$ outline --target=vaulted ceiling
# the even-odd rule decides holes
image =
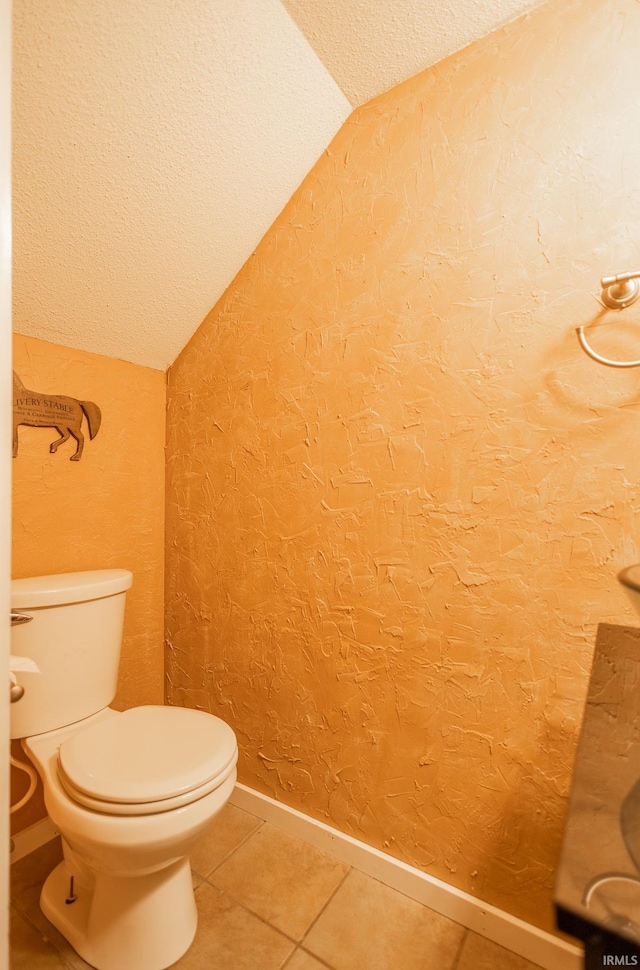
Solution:
[[[541,0],[215,0],[126,0],[21,0],[14,7],[14,321],[17,332],[164,370],[169,366],[230,283],[352,109],[539,4]]]

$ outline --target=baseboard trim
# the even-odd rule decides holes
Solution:
[[[393,888],[547,970],[583,970],[583,950],[559,938],[474,897],[391,856],[248,787],[238,782],[231,796],[230,803],[311,844],[347,864]]]
[[[58,831],[53,824],[50,818],[47,816],[11,837],[10,865],[16,862],[37,849],[58,835]]]

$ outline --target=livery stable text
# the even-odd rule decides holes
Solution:
[[[71,413],[73,413],[73,407],[53,400],[40,399],[36,398],[18,398],[15,405],[22,406],[48,407]]]

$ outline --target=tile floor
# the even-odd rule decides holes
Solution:
[[[182,970],[402,970],[538,970],[534,965],[371,878],[334,860],[328,855],[233,806],[227,804],[193,854],[192,869],[199,915],[198,929],[191,949],[173,966]],[[11,970],[77,970],[88,967],[40,912],[38,900],[42,880],[61,858],[60,839],[55,839],[12,866]]]

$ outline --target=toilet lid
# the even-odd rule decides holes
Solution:
[[[222,720],[205,712],[184,708],[150,705],[130,709],[115,716],[95,723],[69,738],[60,745],[58,758],[62,779],[66,777],[76,791],[103,802],[129,804],[151,803],[174,798],[203,787],[214,788],[217,776],[226,776],[237,757],[237,743],[232,729]]]

